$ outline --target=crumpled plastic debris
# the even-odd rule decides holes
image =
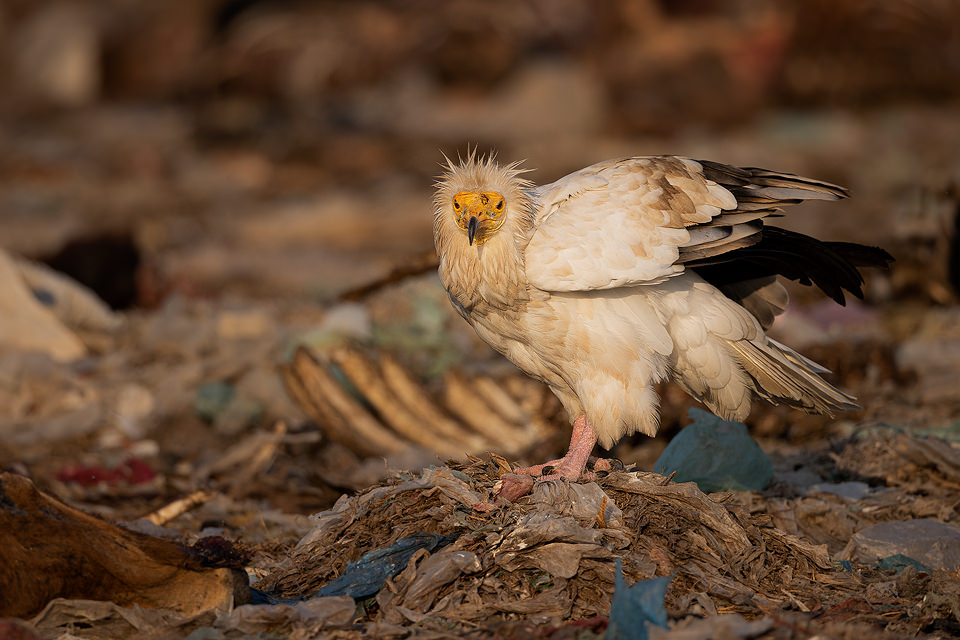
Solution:
[[[856,532],[841,554],[841,559],[856,560],[867,563],[877,562],[882,558],[901,555],[931,569],[941,569],[952,570],[960,565],[960,527],[930,519],[913,519],[915,520],[881,522]]]
[[[735,490],[749,490],[758,491],[767,487],[773,476],[773,467],[769,458],[760,448],[750,435],[746,426],[738,422],[726,421],[700,409],[690,408],[688,415],[692,422],[685,427],[671,441],[654,465],[654,470],[666,476],[676,471],[675,482],[695,482],[706,493]]]
[[[396,485],[378,487],[357,496],[342,495],[331,509],[309,517],[315,524],[314,528],[296,544],[294,553],[308,553],[311,549],[323,548],[332,544],[341,533],[357,519],[365,515],[369,506],[384,498],[413,490],[427,493],[437,490],[446,496],[469,508],[483,501],[483,497],[461,480],[457,479],[449,468],[445,467],[424,469],[420,478],[410,479]]]
[[[105,410],[102,396],[96,387],[68,365],[61,363],[42,353],[9,353],[0,357],[0,439],[10,446],[47,450],[54,443],[74,438],[83,438],[101,427],[105,418]],[[0,318],[0,343],[3,343],[3,322]],[[2,302],[0,302],[0,316],[4,314]]]
[[[525,568],[538,568],[556,577],[570,578],[577,574],[581,560],[586,557],[599,559],[609,558],[614,554],[603,544],[605,535],[613,533],[579,524],[573,517],[560,516],[544,511],[534,511],[521,517],[516,526],[503,540],[495,556],[496,564],[509,571]],[[622,541],[619,536],[614,536],[621,547],[630,541]]]
[[[539,482],[527,500],[529,504],[535,505],[540,504],[558,506],[560,514],[573,516],[577,521],[591,525],[595,524],[601,528],[612,527],[620,527],[623,523],[623,512],[596,483]]]
[[[615,568],[615,587],[605,640],[645,640],[649,638],[647,624],[651,623],[663,628],[668,628],[667,612],[663,603],[667,589],[673,576],[646,579],[638,581],[631,586],[627,586],[622,571],[622,560],[617,558]]]
[[[687,616],[714,616],[723,608],[772,604],[787,589],[796,609],[815,606],[817,596],[805,575],[824,576],[824,583],[854,585],[853,575],[838,571],[825,546],[798,536],[799,528],[773,528],[766,516],[754,517],[752,501],[771,500],[765,495],[740,496],[736,502],[704,494],[695,483],[665,483],[665,477],[655,473],[614,471],[592,483],[538,482],[531,494],[515,502],[498,501],[479,511],[476,505],[494,494],[502,467],[495,462],[479,459],[426,469],[418,475],[400,474],[357,494],[341,498],[334,507],[311,518],[316,526],[292,551],[285,564],[261,578],[256,587],[273,596],[302,598],[344,573],[348,559],[394,542],[395,537],[415,531],[460,532],[459,541],[437,552],[416,551],[396,576],[386,580],[375,596],[377,606],[367,621],[367,634],[379,623],[392,630],[444,626],[450,638],[493,620],[504,638],[527,627],[511,627],[509,622],[585,620],[602,615],[606,624],[615,588],[615,560],[621,557],[626,582],[673,574],[677,575],[666,597],[667,610]],[[754,637],[770,625],[731,617],[728,637]],[[846,505],[828,493],[791,500]],[[711,638],[709,624],[688,630],[691,638]],[[649,624],[649,638],[672,637],[687,639],[688,635],[661,636],[660,628]],[[871,497],[886,496],[886,492],[873,490]],[[781,497],[785,508],[795,505]],[[549,637],[567,637],[559,631]]]
[[[437,602],[439,594],[446,586],[458,579],[461,575],[474,574],[482,570],[482,564],[479,558],[474,552],[454,549],[444,549],[430,555],[424,550],[417,551],[411,558],[407,566],[394,578],[388,582],[386,588],[380,590],[376,597],[377,603],[384,614],[383,621],[390,624],[401,624],[406,621],[418,622],[428,615],[440,614],[444,610],[456,609],[456,605],[451,603],[451,597],[442,598]]]
[[[42,264],[23,259],[17,259],[16,264],[24,281],[37,299],[53,312],[58,319],[71,329],[104,332],[113,332],[120,328],[123,323],[123,316],[113,311],[90,289],[66,275]]]
[[[440,589],[464,573],[471,574],[480,571],[482,567],[478,556],[470,551],[450,549],[440,551],[425,559],[418,569],[417,576],[407,589],[404,601],[404,606],[418,610],[426,611],[432,606]]]
[[[30,621],[44,637],[71,637],[70,632],[79,626],[88,627],[95,625],[100,637],[120,640],[141,638],[162,629],[173,637],[185,637],[193,628],[212,623],[217,615],[213,610],[193,615],[186,615],[167,609],[151,608],[136,606],[126,607],[107,601],[56,598]]]
[[[356,604],[352,598],[344,596],[314,598],[294,604],[246,605],[240,606],[217,619],[214,625],[217,629],[233,630],[248,634],[272,630],[283,624],[307,624],[319,628],[327,624],[349,624],[355,616]]]
[[[412,556],[421,549],[432,551],[447,545],[457,539],[458,535],[443,535],[427,533],[417,533],[400,539],[391,545],[367,553],[348,565],[343,574],[322,587],[315,595],[322,597],[337,596],[349,596],[356,599],[366,598],[375,594],[381,589],[385,581],[403,570]]]
[[[36,297],[25,281],[13,258],[0,249],[0,352],[13,351],[40,351],[61,362],[73,361],[87,354],[86,347],[77,335],[67,328],[45,304]]]
[[[848,481],[850,482],[832,483],[817,483],[807,486],[805,492],[808,496],[818,493],[826,493],[840,497],[850,501],[855,502],[871,494],[871,487],[866,483],[858,481]]]
[[[766,617],[749,620],[744,619],[740,614],[715,614],[705,618],[689,617],[680,621],[669,630],[662,630],[656,627],[649,629],[650,640],[712,640],[716,638],[733,638],[744,639],[760,637],[774,627],[776,620],[772,617]]]
[[[890,447],[906,460],[921,467],[935,467],[940,474],[955,482],[960,481],[960,448],[951,445],[940,438],[932,437],[911,437],[903,433],[886,433],[887,441]]]

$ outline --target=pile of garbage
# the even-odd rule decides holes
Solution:
[[[511,502],[499,495],[500,477],[511,465],[496,455],[393,475],[364,491],[341,497],[332,508],[298,522],[263,514],[233,544],[208,527],[190,548],[179,547],[177,531],[157,525],[180,515],[198,520],[247,518],[252,505],[206,495],[178,502],[148,518],[116,526],[86,515],[34,490],[27,479],[4,473],[0,515],[9,549],[26,524],[45,553],[26,555],[22,561],[48,563],[67,552],[86,573],[49,581],[47,599],[66,589],[44,607],[26,591],[4,604],[31,615],[30,625],[10,619],[1,623],[45,637],[126,638],[179,634],[193,638],[246,638],[279,633],[289,637],[386,638],[497,637],[564,638],[702,638],[714,637],[799,638],[822,633],[835,637],[935,637],[958,632],[960,544],[960,449],[948,440],[912,435],[887,427],[865,427],[825,449],[768,456],[758,447],[736,479],[702,451],[703,437],[713,438],[717,459],[730,456],[724,448],[742,433],[716,418],[695,414],[690,436],[677,437],[656,466],[669,475],[632,469],[597,471],[594,482],[537,481],[530,493]],[[696,481],[676,482],[688,462],[684,447],[706,469]],[[763,483],[761,489],[703,491],[755,481]],[[264,530],[268,521],[288,531],[284,536]],[[237,580],[245,566],[253,587]]]
[[[816,457],[778,476],[767,491],[705,493],[693,482],[676,483],[657,473],[618,470],[590,483],[537,482],[532,493],[512,504],[496,496],[503,460],[452,464],[394,478],[359,495],[342,497],[332,509],[313,516],[314,527],[256,587],[281,601],[351,596],[359,603],[354,622],[378,637],[468,635],[480,629],[512,636],[521,626],[537,637],[557,637],[564,624],[582,627],[583,622],[603,617],[600,627],[617,618],[615,588],[618,578],[638,585],[658,576],[670,578],[663,603],[676,637],[707,637],[718,628],[739,629],[734,636],[764,637],[772,628],[792,626],[798,638],[821,629],[847,637],[881,632],[919,634],[955,629],[959,589],[955,572],[960,563],[960,528],[952,506],[957,504],[956,474],[960,471],[960,451],[941,440],[914,437],[883,428],[851,439],[836,454],[832,470]],[[862,475],[883,468],[889,477]],[[932,504],[941,505],[935,521],[929,511]],[[829,481],[846,476],[863,480]]]

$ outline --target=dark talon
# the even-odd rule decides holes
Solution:
[[[598,478],[604,478],[608,476],[610,472],[605,470],[600,470],[595,472],[594,472]]]
[[[550,475],[554,473],[555,467],[551,465],[547,465],[542,468],[541,472],[541,476]]]
[[[610,464],[612,471],[625,471],[625,465],[621,459],[615,458],[609,458],[608,461]]]

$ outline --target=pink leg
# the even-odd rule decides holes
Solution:
[[[584,432],[585,426],[587,425],[585,415],[582,415],[575,420],[573,426],[572,435],[568,449],[568,453],[562,458],[552,460],[545,463],[528,467],[515,468],[512,473],[528,475],[540,476],[545,467],[559,467],[564,464],[571,451],[575,450],[579,444]],[[593,443],[589,446],[592,450]]]
[[[582,421],[583,425],[581,428],[580,435],[576,442],[571,442],[571,448],[563,458],[561,463],[552,474],[542,477],[542,479],[552,479],[565,478],[572,481],[578,480],[583,473],[592,450],[596,443],[597,437],[592,425],[586,419],[584,415],[578,417],[577,422]]]
[[[584,474],[584,470],[596,441],[596,433],[591,425],[582,414],[575,422],[569,450],[564,457],[544,464],[526,468],[518,468],[512,473],[502,475],[497,492],[498,495],[512,502],[527,494],[534,488],[534,476],[540,476],[540,480],[554,480],[562,478],[575,481],[583,477],[587,478],[596,474]],[[605,460],[599,460],[596,468],[610,470],[610,463]],[[540,475],[546,466],[554,466],[554,471],[548,475]]]

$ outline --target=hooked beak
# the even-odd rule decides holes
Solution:
[[[479,224],[479,220],[477,216],[471,216],[471,217],[468,223],[468,236],[469,244],[472,246],[476,232],[478,228]]]

